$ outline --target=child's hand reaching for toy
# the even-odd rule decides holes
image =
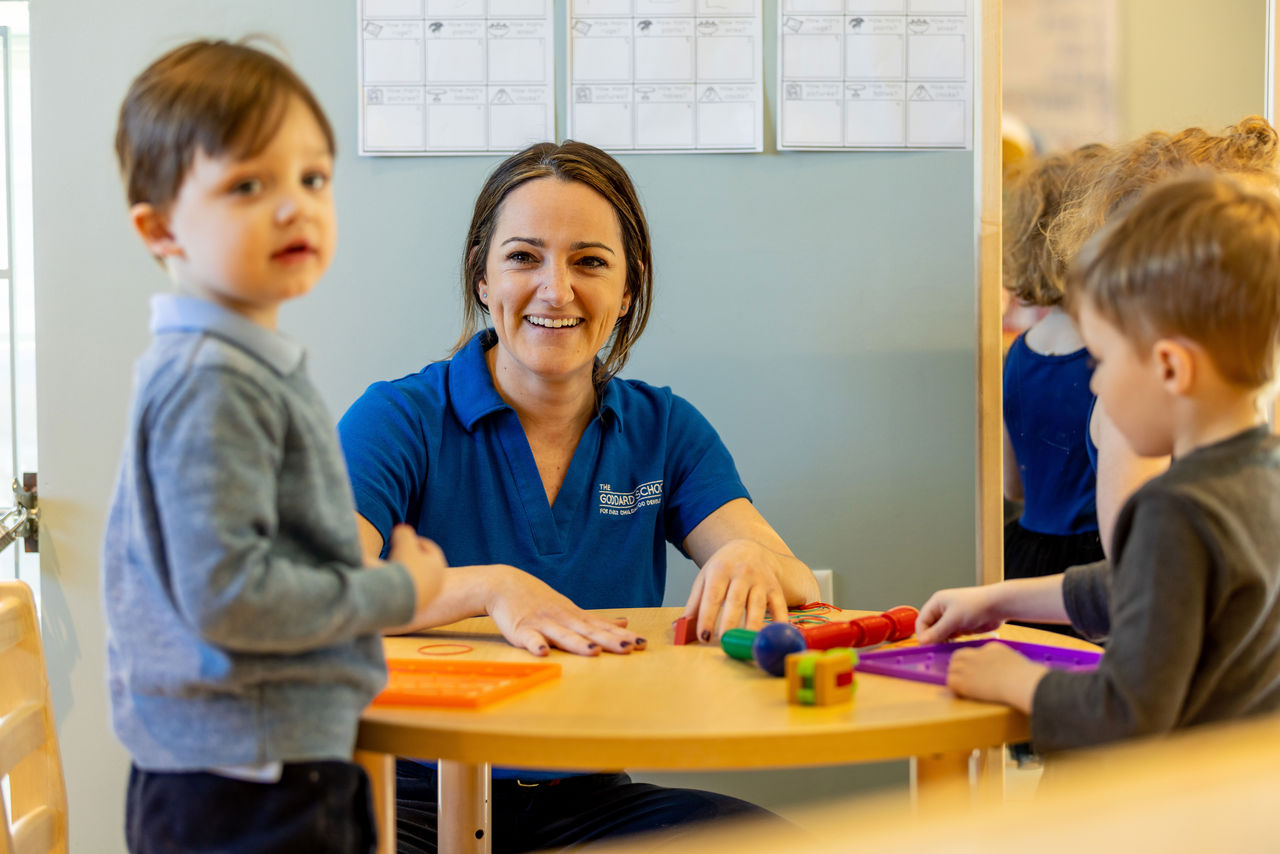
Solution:
[[[973,699],[1005,703],[1029,715],[1038,681],[1049,671],[1047,667],[1034,663],[1004,643],[990,642],[978,647],[958,649],[951,656],[947,677],[947,685],[956,695]]]
[[[920,610],[916,625],[916,633],[919,643],[924,644],[944,642],[958,635],[992,631],[1001,625],[1005,618],[998,609],[992,586],[982,586],[941,590],[932,595]]]

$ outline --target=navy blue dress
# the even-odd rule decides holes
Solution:
[[[1022,515],[1005,526],[1005,578],[1026,578],[1058,574],[1070,567],[1094,562],[1104,557],[1096,520],[1096,478],[1087,448],[1089,415],[1095,398],[1089,387],[1093,367],[1085,348],[1064,355],[1043,355],[1028,348],[1023,334],[1013,342],[1004,365],[1004,421],[1016,458],[1025,496]],[[1067,632],[1063,627],[1040,626]]]

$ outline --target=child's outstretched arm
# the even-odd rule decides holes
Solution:
[[[1070,624],[1062,594],[1062,575],[1053,575],[1039,578],[1020,579],[982,586],[941,590],[931,596],[920,610],[916,628],[917,639],[923,644],[943,642],[958,635],[985,632],[995,629],[1010,618],[1048,623]]]

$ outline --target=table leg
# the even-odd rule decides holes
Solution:
[[[914,756],[911,761],[911,793],[913,805],[919,810],[928,811],[945,804],[968,799],[970,794],[970,765],[974,750],[961,752]]]
[[[998,804],[1004,802],[1006,781],[1005,774],[1005,745],[979,750],[977,754],[977,775],[975,796],[978,802],[985,804]]]
[[[395,755],[356,750],[353,760],[366,771],[370,781],[375,825],[378,835],[377,854],[394,854],[396,849],[395,828]]]
[[[438,764],[437,836],[440,854],[489,854],[491,847],[491,803],[490,766],[486,763],[475,764],[441,759]]]

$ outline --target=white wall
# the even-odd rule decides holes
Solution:
[[[657,306],[627,374],[674,387],[702,409],[723,434],[760,506],[803,559],[835,569],[839,605],[870,608],[920,602],[932,589],[974,579],[974,295],[973,154],[968,152],[626,157],[648,209],[656,246]],[[337,415],[371,380],[404,374],[441,355],[455,338],[457,256],[474,194],[495,159],[360,159],[355,156],[355,3],[308,0],[143,0],[107,6],[93,0],[38,0],[32,3],[38,365],[45,626],[71,804],[73,850],[109,853],[124,849],[120,831],[127,760],[108,729],[98,562],[105,509],[122,434],[132,361],[146,344],[146,298],[165,284],[128,229],[111,149],[116,109],[131,77],[160,52],[190,37],[266,31],[282,40],[330,113],[340,138],[337,177],[341,246],[333,268],[315,294],[284,312],[282,326],[311,345],[313,373]],[[862,769],[722,777],[714,784],[778,806],[903,776],[900,763],[884,776]],[[676,567],[669,595],[683,597],[691,568]],[[765,71],[770,108],[775,60],[767,54]],[[768,0],[765,36],[772,37],[776,4]]]
[[[1175,131],[1198,125],[1215,132],[1247,115],[1264,113],[1266,24],[1268,0],[1120,0],[1119,98],[1123,140],[1154,130]]]

